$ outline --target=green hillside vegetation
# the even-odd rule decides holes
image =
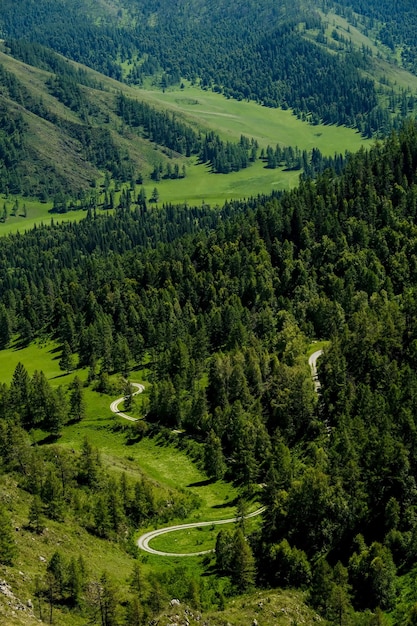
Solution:
[[[343,146],[342,152],[357,149],[362,143],[361,137],[352,130],[329,126],[311,126],[291,115],[290,111],[267,109],[253,103],[239,103],[214,93],[200,90],[187,84],[185,89],[173,88],[164,93],[127,87],[89,70],[81,68],[38,46],[34,48],[37,55],[34,60],[30,55],[32,48],[26,45],[25,54],[43,68],[38,69],[0,53],[3,80],[8,96],[4,101],[6,120],[16,119],[20,126],[19,152],[10,153],[10,161],[3,170],[2,186],[3,198],[0,228],[2,233],[23,231],[42,220],[47,221],[51,210],[61,219],[80,219],[93,204],[100,210],[119,206],[121,189],[129,189],[135,201],[140,192],[150,201],[156,185],[159,202],[221,203],[226,199],[238,198],[293,186],[298,180],[302,167],[289,168],[284,165],[273,171],[265,167],[265,161],[258,158],[268,145],[293,146],[307,153],[308,160],[314,147],[327,157],[332,157]],[[203,158],[200,147],[195,146],[196,156],[181,155],[163,134],[157,141],[147,131],[123,125],[116,114],[118,95],[122,89],[131,102],[143,103],[157,120],[173,114],[180,133],[193,133],[196,141],[201,142],[201,133],[214,133],[225,146],[240,145],[243,128],[259,148],[252,156],[246,151],[245,163],[247,171],[233,171],[227,175],[217,174],[214,186],[209,162],[198,164]],[[48,69],[60,70],[63,74],[58,90],[56,77]],[[16,137],[15,129],[5,126],[5,134]],[[163,168],[155,181],[152,175],[156,167]],[[44,201],[40,203],[30,198],[36,194]],[[231,169],[241,168],[232,164]],[[42,64],[38,57],[42,53]]]
[[[376,57],[382,56],[392,67],[395,63],[413,72],[413,39],[404,26],[403,15],[407,12],[409,23],[416,19],[415,8],[406,4],[406,11],[390,11],[390,5],[362,7],[360,2],[345,9],[346,3],[299,1],[286,0],[278,7],[270,0],[265,1],[260,11],[258,3],[245,1],[243,6],[211,3],[209,11],[204,0],[194,0],[185,7],[167,2],[121,2],[94,5],[84,0],[76,9],[65,1],[52,5],[43,1],[36,10],[28,0],[17,9],[10,0],[4,3],[1,21],[5,35],[11,40],[20,38],[48,46],[64,55],[120,80],[141,86],[151,76],[163,91],[186,79],[240,101],[249,99],[267,106],[288,108],[316,123],[320,121],[356,127],[368,136],[376,132],[386,132],[401,109],[401,91],[388,85],[379,72]],[[28,53],[26,43],[11,42],[13,53],[29,63],[44,67],[49,65],[42,54]],[[388,109],[384,97],[391,92],[393,99]],[[345,19],[347,34],[338,30]]]
[[[191,3],[189,15],[180,19],[192,21],[208,46],[197,75],[187,55],[196,53],[185,24],[179,26],[170,50],[175,50],[185,36],[188,43],[177,66],[170,65],[163,50],[155,51],[153,40],[171,41],[166,29],[178,20],[170,7],[143,7],[127,3],[124,8],[86,5],[76,16],[63,1],[56,16],[57,7],[43,6],[43,21],[37,25],[37,42],[12,38],[29,32],[37,13],[27,6],[25,26],[13,6],[6,3],[2,16],[4,31],[10,35],[4,49],[12,54],[1,56],[3,82],[8,96],[4,102],[6,119],[20,125],[18,146],[4,148],[8,161],[3,173],[2,190],[12,196],[39,196],[42,200],[55,199],[60,213],[69,209],[86,210],[91,203],[107,210],[118,204],[120,187],[143,183],[142,195],[160,202],[179,202],[220,204],[224,201],[288,188],[296,184],[304,166],[283,164],[274,172],[257,160],[262,147],[289,146],[307,151],[306,159],[311,158],[311,150],[316,149],[329,158],[359,148],[361,137],[340,123],[360,130],[364,136],[384,135],[404,117],[414,112],[416,78],[404,69],[411,64],[399,63],[396,50],[384,43],[380,22],[326,3],[319,12],[304,3],[297,5],[299,28],[295,26],[295,6],[281,12],[268,3],[254,18],[250,4],[245,14],[236,19],[236,8],[229,8],[224,15],[212,10],[209,18],[216,28],[206,32],[199,20],[194,23],[194,10],[203,10],[200,2]],[[147,104],[160,120],[172,110],[180,133],[195,131],[199,138],[213,131],[224,144],[221,155],[208,156],[195,144],[192,150],[205,165],[196,167],[196,159],[176,150],[165,129],[157,135],[142,125],[121,125],[116,110],[117,92]],[[252,36],[247,42],[247,59],[260,54],[272,63],[276,55],[284,55],[285,78],[268,78],[269,66],[248,68],[243,82],[234,45],[224,34],[233,28],[238,40],[246,32],[247,20],[251,20]],[[39,44],[38,40],[129,83],[153,88],[133,89],[69,61]],[[224,47],[231,46],[227,56],[231,70],[227,75],[217,55],[211,56],[212,45],[218,48],[220,31]],[[50,39],[52,32],[59,33],[63,17],[72,15],[74,34]],[[2,233],[19,231],[13,212],[3,212]],[[242,135],[259,147],[259,153],[237,155]],[[352,98],[348,104],[329,88],[342,80],[348,81],[342,90]],[[307,91],[311,88],[315,94],[301,97],[292,77],[294,70]],[[258,80],[274,83],[274,95],[261,96],[264,85],[253,80],[254,71]],[[81,42],[88,31],[91,36],[89,49],[92,56],[85,58]],[[318,93],[345,108],[337,112],[330,104],[318,101]],[[136,30],[141,33],[142,51],[136,50],[132,38]],[[316,76],[323,76],[329,84],[305,86]],[[230,172],[230,178],[219,176],[214,185],[209,172]],[[319,65],[304,77],[306,59]],[[162,169],[162,182],[151,180],[156,168]],[[103,179],[107,190],[115,190],[112,198],[103,194]],[[56,21],[48,32],[43,30],[51,17]],[[250,75],[253,94],[243,84]],[[100,50],[110,63],[102,68]],[[114,50],[124,33],[122,49]],[[23,229],[39,219],[33,216]],[[338,81],[331,78],[333,70],[338,72]],[[151,26],[145,33],[141,30],[146,22]],[[323,125],[319,122],[333,122],[338,126]],[[2,131],[11,136],[13,127]],[[339,56],[344,68],[338,69]]]
[[[110,215],[93,214],[77,224],[57,224],[3,239],[0,260],[0,339],[3,369],[13,348],[47,368],[48,376],[20,361],[0,388],[0,448],[3,504],[13,503],[0,517],[4,534],[0,555],[5,579],[12,582],[17,594],[40,598],[33,610],[47,620],[51,609],[57,623],[74,624],[102,619],[93,613],[101,602],[110,602],[113,624],[140,624],[158,618],[173,597],[214,619],[240,619],[241,595],[257,589],[299,589],[300,595],[270,594],[276,612],[315,612],[328,624],[412,623],[417,598],[412,583],[416,567],[415,526],[415,324],[417,124],[410,122],[384,142],[350,156],[341,174],[328,171],[285,193],[226,203],[222,208],[172,206],[123,208]],[[202,558],[160,557],[139,552],[134,540],[144,531],[180,522],[224,519],[256,508],[261,502],[266,507],[260,519],[228,528],[159,537],[154,547],[215,548],[215,552]],[[109,411],[111,400],[125,395],[125,410],[129,403],[127,380],[145,382],[145,392],[134,398],[140,420],[130,423]],[[306,358],[313,349],[325,349],[319,363],[320,395],[315,392]],[[132,571],[142,578],[140,594],[128,581]],[[55,377],[56,357],[64,377]],[[42,544],[42,562],[32,549]],[[86,567],[78,556],[92,553]],[[51,341],[42,348],[34,340]]]
[[[3,0],[0,17],[0,279],[0,622],[12,626],[46,623],[62,626],[250,625],[407,626],[417,623],[417,134],[416,7],[408,0],[352,0],[212,1],[130,0],[80,1]],[[151,539],[149,546],[178,556],[151,554],[145,548],[143,534],[171,526],[176,529]],[[320,349],[317,386],[307,359]]]

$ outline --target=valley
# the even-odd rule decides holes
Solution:
[[[60,626],[198,626],[290,626],[320,623],[326,626],[412,626],[417,616],[417,438],[417,41],[414,34],[417,11],[409,1],[241,0],[232,5],[219,0],[116,0],[3,1],[0,20],[0,622],[10,626],[44,623]]]

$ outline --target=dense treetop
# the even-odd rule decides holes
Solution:
[[[118,11],[108,11],[103,5],[82,1],[76,6],[63,0],[57,3],[38,2],[34,4],[28,0],[18,4],[5,0],[0,19],[4,35],[9,38],[13,53],[28,60],[23,44],[13,43],[12,39],[23,39],[41,43],[76,61],[80,61],[108,75],[140,84],[146,75],[157,75],[163,88],[179,81],[181,77],[200,82],[203,88],[212,88],[236,99],[251,99],[268,106],[292,107],[297,113],[312,116],[312,120],[355,126],[368,133],[382,129],[381,116],[374,82],[363,72],[373,67],[370,51],[364,48],[356,51],[350,45],[344,50],[330,50],[326,43],[325,26],[315,4],[304,1],[275,3],[271,1],[234,3],[214,2],[208,7],[206,2],[198,0],[188,3],[153,0],[146,3],[128,0],[117,5]],[[385,39],[394,36],[396,45],[400,46],[411,38],[407,25],[415,16],[415,10],[410,8],[404,23],[402,2],[397,11],[391,13],[387,22]],[[412,68],[412,62],[405,58],[413,54],[411,43],[403,52],[406,64]],[[383,19],[388,10],[383,4],[376,12]],[[372,9],[357,6],[357,10],[368,16]],[[121,62],[129,62],[123,71]],[[45,66],[45,58],[37,61]],[[384,40],[384,32],[381,28],[380,37]]]
[[[133,364],[149,363],[152,385],[145,411],[147,422],[163,428],[180,428],[201,447],[200,460],[210,477],[233,479],[250,496],[260,483],[265,484],[262,497],[267,506],[261,531],[250,538],[250,548],[238,572],[227,556],[234,545],[242,545],[241,535],[223,535],[218,546],[219,569],[229,574],[239,590],[248,588],[255,580],[254,555],[260,584],[308,587],[311,603],[332,622],[334,611],[398,610],[396,595],[397,574],[406,575],[416,566],[416,485],[417,463],[415,433],[416,371],[417,189],[417,124],[410,122],[399,132],[348,159],[340,175],[330,169],[290,192],[227,204],[221,209],[164,206],[158,210],[141,205],[118,209],[114,215],[99,218],[91,207],[87,219],[78,224],[43,227],[26,234],[3,238],[0,254],[0,342],[4,348],[13,340],[24,345],[38,337],[54,337],[62,347],[61,367],[89,366],[89,381],[99,390],[108,390],[109,374],[120,372],[127,377]],[[17,442],[38,423],[51,434],[59,433],[66,418],[50,412],[58,399],[39,374],[34,382],[19,368],[10,387],[2,385],[1,399],[5,420],[15,420]],[[322,393],[317,401],[305,356],[306,344],[313,337],[332,340],[319,366]],[[80,416],[80,394],[72,395],[73,416]],[[16,443],[3,443],[6,467]],[[21,394],[22,385],[42,391],[41,396]]]

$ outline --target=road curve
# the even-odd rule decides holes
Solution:
[[[311,373],[315,390],[317,392],[319,391],[320,387],[320,383],[318,379],[317,366],[317,361],[319,357],[323,354],[323,350],[320,349],[311,354],[309,358],[308,363],[311,369]]]
[[[154,549],[149,546],[149,542],[159,536],[165,534],[172,532],[195,528],[232,523],[238,521],[238,518],[233,518],[201,522],[196,522],[170,526],[147,532],[139,537],[137,541],[138,547],[144,551],[153,555],[173,557],[190,557],[198,556],[210,553],[214,551],[213,549],[190,553],[176,553],[161,551]],[[315,390],[317,393],[321,385],[318,379],[316,363],[319,357],[323,354],[323,350],[318,350],[309,356],[308,363],[311,369]],[[133,421],[137,421],[136,419],[118,410],[118,406],[124,400],[124,396],[111,403],[110,407],[111,411],[128,420]],[[249,514],[244,516],[244,519],[250,519],[263,513],[266,507],[262,507]],[[138,383],[130,383],[138,390],[132,395],[136,395],[143,392],[144,386]]]
[[[190,553],[176,553],[161,551],[154,549],[149,546],[150,541],[159,536],[167,533],[194,528],[233,523],[239,520],[236,517],[227,519],[202,522],[197,522],[172,526],[159,529],[145,533],[136,541],[139,548],[151,554],[162,556],[183,557],[194,556],[198,556],[210,553],[214,551],[214,549]],[[262,507],[249,514],[244,516],[244,519],[249,519],[259,515],[266,509]]]
[[[110,410],[114,413],[123,418],[130,421],[136,421],[139,419],[130,416],[118,410],[118,406],[124,401],[125,397],[124,396],[112,402],[110,406]],[[137,383],[131,383],[131,386],[136,388],[136,391],[131,395],[134,396],[139,394],[144,391],[144,385]]]

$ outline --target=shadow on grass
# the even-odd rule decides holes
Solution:
[[[206,479],[204,480],[198,481],[187,485],[187,487],[200,487],[207,486],[215,482],[215,480],[213,479]]]
[[[52,444],[57,442],[61,436],[61,434],[48,434],[42,439],[38,441],[37,440],[37,445],[45,445]]]
[[[21,339],[19,338],[12,346],[12,350],[16,352],[28,347],[29,346],[31,342],[26,339]]]
[[[213,509],[220,509],[227,508],[235,506],[237,506],[239,499],[239,497],[237,497],[232,500],[228,501],[227,501],[223,503],[215,505],[212,506]]]
[[[51,380],[57,379],[68,376],[72,372],[64,372],[60,374],[58,374],[55,376],[51,377]]]

